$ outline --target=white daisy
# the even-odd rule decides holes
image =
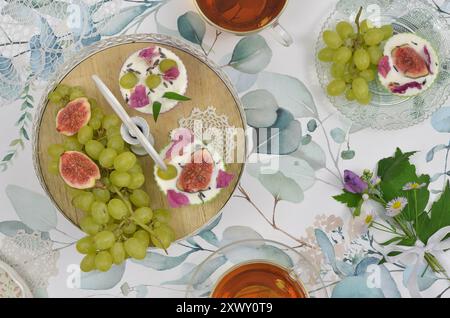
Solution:
[[[392,200],[387,204],[386,209],[386,215],[390,217],[394,217],[401,213],[405,207],[408,203],[408,202],[407,198],[403,197],[399,197],[397,198]]]
[[[410,182],[405,185],[404,184],[403,190],[406,191],[414,190],[418,190],[422,188],[426,187],[426,183],[418,184],[420,183],[414,182]]]

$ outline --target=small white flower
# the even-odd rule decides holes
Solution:
[[[418,190],[422,188],[426,187],[426,183],[418,184],[420,183],[415,182],[411,182],[404,185],[403,190],[406,191],[414,190]]]
[[[394,217],[401,213],[408,203],[408,200],[404,197],[399,197],[397,198],[392,200],[387,204],[386,209],[386,215],[390,217]]]
[[[370,200],[368,199],[370,198],[368,194],[363,194],[362,198],[363,198],[364,201]]]
[[[381,178],[377,176],[377,177],[372,178],[371,181],[370,181],[373,186],[379,185],[381,182]]]

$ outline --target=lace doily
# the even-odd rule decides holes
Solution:
[[[19,273],[19,274],[28,284],[33,293],[36,289],[47,288],[49,278],[57,275],[58,272],[56,264],[59,257],[59,252],[53,250],[53,243],[49,240],[42,239],[40,233],[36,232],[28,234],[24,231],[20,230],[12,237],[5,237],[0,243],[0,259],[8,264]]]
[[[201,140],[205,143],[213,147],[215,151],[223,155],[223,159],[229,159],[233,156],[235,145],[235,127],[230,125],[228,121],[228,117],[225,115],[217,115],[215,107],[210,106],[204,112],[197,108],[194,108],[190,116],[179,120],[180,127],[187,128],[194,132],[195,137]]]

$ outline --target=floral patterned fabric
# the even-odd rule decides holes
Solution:
[[[314,2],[291,1],[280,21],[294,37],[296,43],[288,48],[280,46],[268,31],[243,38],[217,32],[201,20],[191,1],[179,0],[142,1],[94,0],[81,0],[75,3],[42,0],[16,1],[0,1],[0,90],[2,134],[0,148],[0,258],[12,266],[25,280],[36,297],[183,297],[190,277],[199,263],[221,246],[237,240],[262,237],[283,242],[306,254],[320,270],[325,286],[332,297],[410,297],[406,283],[412,271],[413,262],[401,264],[383,263],[383,233],[367,229],[367,213],[377,207],[367,207],[357,218],[331,197],[341,192],[344,186],[344,170],[360,171],[374,166],[379,159],[392,155],[398,146],[407,151],[420,151],[411,159],[421,171],[432,175],[433,194],[439,195],[449,175],[450,103],[435,113],[432,118],[416,126],[397,131],[375,131],[354,125],[340,115],[330,104],[318,82],[314,67],[314,45],[322,23],[336,4],[334,0]],[[261,174],[261,164],[249,164],[239,186],[220,218],[195,236],[172,246],[167,256],[158,251],[149,251],[145,260],[137,262],[130,261],[105,273],[80,274],[78,265],[81,257],[75,250],[74,244],[83,234],[57,212],[39,186],[33,167],[30,141],[31,123],[45,84],[65,61],[82,48],[110,36],[148,32],[162,33],[182,38],[190,42],[223,67],[231,78],[242,98],[249,126],[261,131],[267,129],[277,121],[283,127],[277,153],[262,148],[258,151],[265,156],[279,160],[279,168],[274,174]],[[448,280],[436,275],[427,268],[423,268],[417,282],[423,297],[450,297]],[[450,19],[450,0],[440,0],[434,4],[444,17]],[[225,263],[235,261],[224,257],[220,263],[207,264],[208,270],[214,271]],[[5,284],[0,272],[0,290]],[[377,274],[375,281],[369,284],[373,273]]]

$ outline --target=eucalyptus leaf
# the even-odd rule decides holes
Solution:
[[[312,136],[310,134],[306,134],[308,135],[303,136],[301,140],[301,145],[304,146],[309,145],[312,141]]]
[[[183,38],[193,43],[198,45],[202,45],[203,41],[206,31],[206,25],[203,19],[199,15],[197,12],[189,11],[178,18],[177,23],[179,32]]]
[[[96,271],[92,271],[87,273],[81,271],[80,286],[81,289],[92,290],[107,290],[112,288],[116,286],[121,280],[125,271],[126,265],[126,261],[120,265],[113,265],[109,271],[105,272]]]
[[[428,152],[426,156],[426,160],[427,162],[431,162],[433,160],[436,153],[445,149],[448,149],[448,146],[444,144],[440,144],[440,145],[435,146]]]
[[[272,58],[272,51],[268,45],[265,39],[260,35],[250,35],[240,40],[235,47],[230,61],[228,65],[242,72],[251,74],[255,74],[260,72],[266,68],[270,62]]]
[[[313,169],[317,171],[326,167],[326,155],[324,151],[320,145],[313,141],[308,142],[310,143],[304,144],[299,148],[296,152],[292,153],[291,156],[305,160]]]
[[[230,226],[224,230],[221,241],[220,242],[220,246],[224,246],[236,241],[253,240],[261,240],[264,238],[260,234],[253,229],[249,227],[245,226]],[[261,246],[263,243],[251,243],[250,245],[252,246],[256,244],[256,246]]]
[[[55,228],[57,224],[57,218],[55,209],[49,199],[45,196],[16,185],[8,185],[6,188],[6,193],[17,214],[23,223],[30,228],[37,231],[46,232]]]
[[[247,91],[254,86],[258,78],[258,74],[252,74],[244,73],[235,69],[231,67],[227,67],[223,69],[227,74],[236,89],[238,93],[242,93]],[[221,60],[220,58],[219,64],[222,65],[227,64],[231,58],[231,54],[226,54]]]
[[[341,158],[344,160],[350,160],[354,159],[355,155],[356,155],[355,151],[351,150],[345,150],[341,152]]]
[[[439,132],[444,133],[450,133],[450,107],[443,107],[439,109],[432,115],[431,123],[434,129]]]
[[[11,237],[16,235],[19,230],[24,231],[29,234],[30,234],[34,232],[34,230],[29,227],[22,222],[18,221],[2,221],[4,222],[0,222],[0,233],[2,233],[7,236]],[[41,232],[41,238],[45,240],[51,239],[50,238],[49,233],[47,232]]]
[[[308,121],[307,126],[308,131],[312,133],[313,132],[316,130],[318,125],[317,126],[317,121],[314,119],[312,119]]]
[[[288,123],[289,117],[284,115],[287,113],[280,108],[277,112],[277,120],[273,126],[266,128],[259,128],[257,131],[257,139],[256,143],[258,146],[257,151],[262,154],[271,154],[288,155],[296,151],[300,147],[302,139],[302,128],[301,123],[297,120],[293,120]],[[274,125],[276,124],[281,124],[280,128]]]
[[[248,125],[255,128],[263,128],[272,126],[276,121],[278,116],[277,113],[278,106],[277,102],[274,97],[269,91],[265,90],[255,90],[244,95],[241,100],[245,111]]]
[[[316,105],[311,93],[304,83],[294,77],[288,75],[269,72],[262,72],[258,77],[257,84],[258,88],[270,91],[275,97],[279,105],[293,114],[295,118],[299,118],[312,117],[317,118],[318,116]]]
[[[276,172],[278,173],[267,175],[263,174],[259,176],[259,180],[264,187],[271,193],[276,200],[283,200],[295,203],[299,203],[303,201],[304,197],[303,191],[299,185],[292,179],[287,177],[280,172]]]
[[[330,134],[332,138],[336,143],[341,144],[345,142],[346,140],[346,133],[340,128],[335,128],[330,131]]]
[[[165,271],[177,267],[187,259],[187,257],[196,251],[194,248],[178,256],[168,256],[153,252],[147,252],[146,257],[142,260],[133,260],[134,263],[150,268],[160,271]]]
[[[317,243],[321,249],[327,264],[331,265],[331,266],[336,274],[340,274],[340,273],[336,265],[336,258],[334,248],[329,239],[327,235],[320,229],[315,229],[315,231],[314,231]]]

